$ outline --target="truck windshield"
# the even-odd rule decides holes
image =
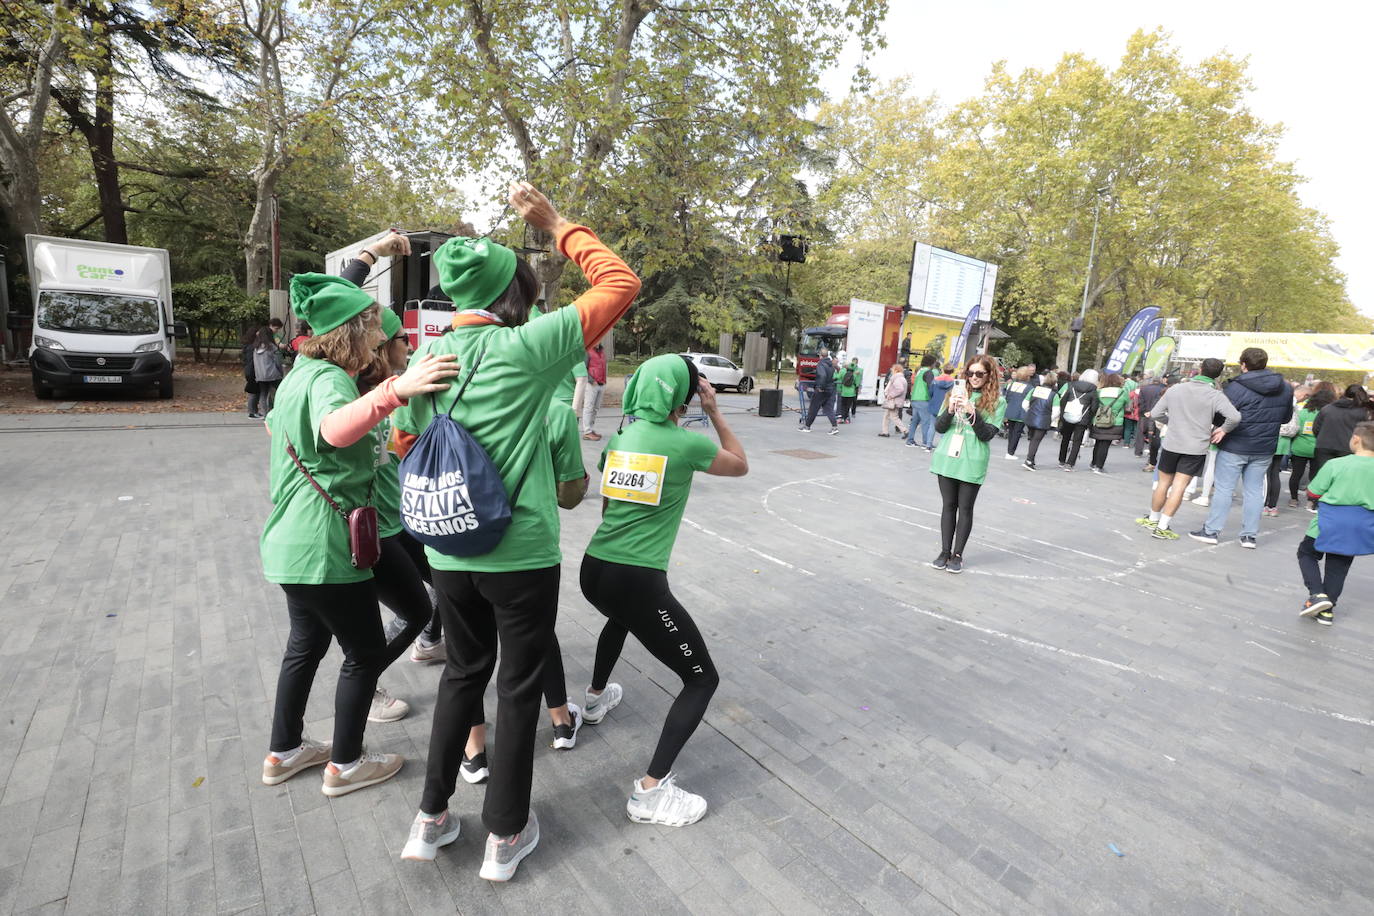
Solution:
[[[803,335],[799,351],[800,356],[813,356],[818,354],[821,348],[826,348],[835,351],[838,346],[838,341],[842,339],[828,335],[808,334]]]
[[[42,291],[39,295],[36,324],[43,328],[62,331],[115,334],[151,334],[160,331],[159,306],[156,299],[124,296],[113,294],[58,291]]]

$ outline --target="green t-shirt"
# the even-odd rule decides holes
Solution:
[[[546,416],[546,437],[551,454],[554,479],[559,483],[574,480],[579,480],[587,475],[582,457],[577,416],[568,404],[556,397],[549,404]]]
[[[930,366],[916,369],[913,375],[910,398],[911,401],[928,401],[930,397],[930,391],[927,376],[933,379],[934,371]]]
[[[371,431],[374,465],[373,504],[377,507],[379,536],[385,538],[400,534],[403,529],[400,516],[400,493],[399,462],[391,447],[392,420],[389,415]]]
[[[1308,486],[1309,491],[1321,497],[1321,501],[1333,505],[1361,506],[1374,512],[1374,456],[1348,455],[1328,460]],[[1318,517],[1313,517],[1306,534],[1315,539],[1319,535]]]
[[[482,353],[482,361],[468,389],[451,414],[487,451],[503,480],[508,494],[515,495],[511,524],[498,546],[487,554],[471,557],[453,557],[425,548],[432,568],[484,572],[506,572],[547,568],[561,563],[559,523],[552,464],[546,438],[545,418],[555,388],[585,353],[578,310],[567,307],[515,328],[492,324],[463,325],[427,343],[412,361],[425,352],[457,354],[463,369],[449,389],[433,398],[419,397],[393,413],[393,422],[401,430],[418,436],[428,425],[436,409],[445,413],[454,402],[462,381]]]
[[[1314,456],[1316,436],[1313,430],[1313,425],[1318,412],[1304,407],[1298,411],[1297,417],[1299,433],[1292,441],[1291,453],[1295,456],[1309,458]]]
[[[301,355],[279,387],[267,424],[271,437],[269,467],[272,508],[259,541],[264,575],[269,582],[288,584],[331,584],[364,581],[372,577],[371,571],[355,569],[351,566],[347,524],[312,486],[286,453],[288,439],[315,480],[346,512],[366,504],[374,475],[374,439],[369,434],[346,448],[333,448],[318,433],[325,416],[359,398],[355,380],[335,364]]]
[[[704,435],[680,428],[672,421],[657,423],[641,419],[626,426],[609,439],[597,466],[604,471],[609,452],[635,453],[666,458],[657,506],[608,498],[601,522],[586,549],[587,554],[609,562],[666,570],[690,492],[693,474],[710,466],[719,450],[718,443]]]
[[[932,456],[930,471],[935,474],[975,484],[982,484],[985,479],[990,457],[990,441],[984,441],[978,438],[972,426],[957,416],[949,429],[942,437]],[[994,415],[987,422],[1000,429],[1005,413],[1006,399],[1000,395]],[[951,454],[957,443],[958,455]],[[941,411],[941,415],[949,413],[947,408]]]
[[[862,369],[856,365],[843,367],[836,371],[835,376],[839,395],[843,397],[855,397],[861,389],[862,383]],[[852,371],[851,384],[844,385],[844,377]]]

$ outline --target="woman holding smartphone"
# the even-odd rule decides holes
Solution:
[[[943,437],[932,455],[931,472],[936,475],[942,498],[941,534],[942,548],[931,567],[954,573],[962,572],[963,552],[972,528],[974,503],[986,475],[990,454],[989,442],[995,437],[1004,415],[1006,403],[1000,392],[997,364],[986,354],[973,358],[954,386],[944,408],[936,420],[935,429]]]

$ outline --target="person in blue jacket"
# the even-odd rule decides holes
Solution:
[[[1053,425],[1053,416],[1056,397],[1057,375],[1052,372],[1047,372],[1036,386],[1029,388],[1022,401],[1023,421],[1026,428],[1029,446],[1026,460],[1022,466],[1029,471],[1038,470],[1035,460],[1040,443]]]
[[[1024,417],[1024,400],[1031,387],[1030,380],[1032,372],[1029,365],[1016,370],[1008,381],[1003,391],[1006,402],[1005,420],[1007,425],[1007,451],[1005,458],[1009,460],[1016,460],[1016,449],[1025,428]]]

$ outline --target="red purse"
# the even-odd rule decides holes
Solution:
[[[345,522],[348,532],[352,567],[362,570],[371,569],[380,558],[380,540],[375,507],[369,504],[347,512],[321,487],[303,465],[287,437],[286,452],[313,487]]]

